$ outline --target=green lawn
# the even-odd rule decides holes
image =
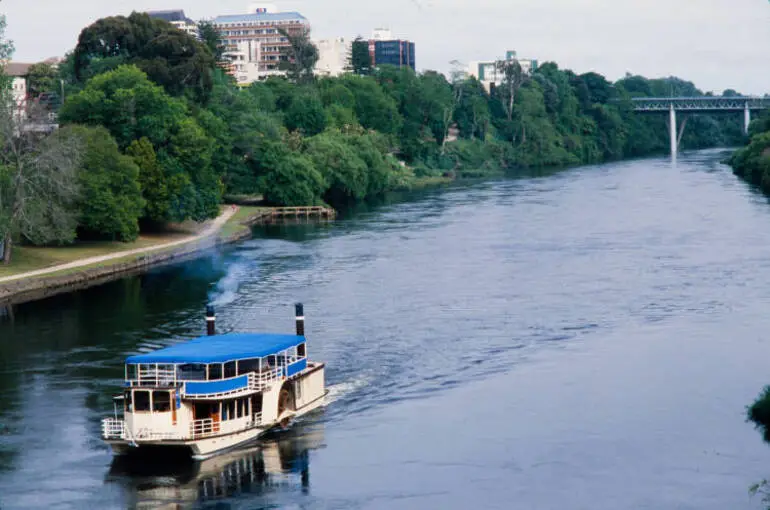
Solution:
[[[268,208],[249,206],[239,206],[239,210],[225,223],[219,234],[220,239],[225,239],[241,231],[250,229],[249,227],[242,224],[245,221],[250,217],[258,212]]]
[[[124,251],[154,246],[182,239],[191,235],[185,232],[172,232],[168,233],[143,235],[135,242],[131,243],[109,242],[77,242],[72,245],[57,247],[47,247],[15,246],[12,253],[12,261],[10,265],[0,265],[0,278],[17,274],[46,268],[75,261],[80,259],[104,255]]]
[[[192,235],[200,229],[201,225],[188,223],[171,226],[172,230],[168,232],[143,235],[134,243],[107,242],[77,242],[73,245],[56,247],[15,246],[12,255],[12,263],[7,266],[0,264],[0,278],[11,276],[21,273],[43,269],[91,257],[95,257],[119,252],[151,247],[183,239]],[[265,207],[241,206],[237,212],[224,224],[218,235],[221,239],[225,239],[240,231],[249,229],[242,223]],[[134,254],[85,266],[47,273],[39,277],[59,276],[80,271],[88,268],[105,267],[135,260],[144,255]],[[157,250],[152,253],[162,253],[166,250]],[[168,248],[173,251],[179,247]]]

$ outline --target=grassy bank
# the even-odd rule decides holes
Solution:
[[[54,276],[61,276],[85,270],[124,264],[143,258],[147,253],[158,254],[186,247],[187,243],[163,249],[158,246],[190,239],[191,243],[195,241],[195,237],[204,228],[205,224],[186,223],[172,226],[166,232],[142,235],[137,241],[130,243],[113,242],[109,241],[77,242],[73,245],[49,247],[19,246],[15,248],[12,263],[8,265],[0,265],[0,279],[34,271],[42,270],[94,257],[106,256],[136,250],[147,249],[146,253],[134,253],[128,255],[90,264],[58,271],[54,270],[32,278],[44,278]],[[265,208],[255,207],[240,207],[238,211],[226,222],[216,234],[221,242],[248,231],[248,227],[243,223]]]
[[[224,241],[232,238],[237,235],[249,232],[250,227],[247,223],[251,218],[261,212],[270,209],[265,207],[245,206],[240,206],[237,212],[225,224],[219,232],[219,238]]]
[[[142,248],[148,248],[183,239],[191,234],[182,232],[172,232],[160,234],[142,236],[134,243],[108,242],[79,242],[69,246],[49,247],[17,246],[14,250],[12,262],[8,265],[0,265],[0,278],[12,276],[27,272],[34,271],[69,263],[82,259],[107,255],[124,251]]]

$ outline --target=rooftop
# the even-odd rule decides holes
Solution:
[[[184,10],[177,9],[175,10],[165,10],[147,11],[146,14],[153,18],[157,19],[161,19],[168,22],[179,22],[194,23],[192,20],[186,17]]]
[[[275,13],[256,13],[232,15],[225,15],[219,16],[213,20],[213,24],[235,23],[244,22],[258,22],[281,21],[291,20],[302,21],[307,21],[306,18],[297,12],[279,12]]]
[[[6,64],[4,71],[6,75],[16,77],[23,77],[28,75],[29,69],[34,63],[10,62]]]
[[[226,335],[206,336],[149,353],[131,356],[126,359],[126,364],[198,364],[221,363],[243,359],[262,358],[296,346],[305,342],[305,337],[291,335],[271,334],[244,334],[235,333]]]

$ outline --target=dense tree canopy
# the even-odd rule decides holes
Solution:
[[[133,64],[143,70],[153,82],[161,86],[169,93],[176,96],[188,95],[199,102],[206,102],[213,84],[214,56],[208,47],[190,35],[161,20],[152,18],[147,14],[134,12],[129,17],[117,16],[100,19],[82,31],[73,55],[75,78],[82,82],[98,74],[125,64]]]
[[[121,150],[125,150],[135,141],[145,139],[151,144],[162,172],[158,173],[152,164],[149,169],[140,164],[142,179],[150,172],[156,187],[152,189],[145,188],[148,212],[153,214],[146,219],[157,221],[181,221],[188,219],[202,220],[216,215],[222,192],[220,178],[212,163],[216,143],[189,113],[185,103],[168,95],[163,89],[149,80],[147,75],[134,66],[121,66],[116,69],[97,76],[90,80],[82,91],[68,99],[60,113],[61,121],[105,127],[116,140]],[[163,197],[163,203],[155,202]]]
[[[89,127],[73,125],[64,128],[56,133],[55,137],[78,137],[83,143],[83,152],[78,170],[78,180],[80,191],[78,203],[79,213],[79,228],[84,236],[124,241],[134,241],[139,235],[139,219],[144,213],[145,204],[139,183],[139,168],[131,158],[120,153],[117,143],[104,127]]]

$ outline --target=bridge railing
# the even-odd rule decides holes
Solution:
[[[635,111],[669,111],[673,104],[674,110],[685,111],[734,111],[770,109],[770,98],[762,97],[738,96],[733,97],[715,96],[700,96],[695,97],[655,98],[631,98]]]

